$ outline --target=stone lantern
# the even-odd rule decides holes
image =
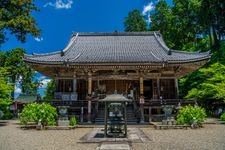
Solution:
[[[128,102],[130,102],[132,101],[123,96],[118,94],[113,94],[111,95],[105,96],[107,97],[98,101],[100,102],[104,102],[105,104],[105,109],[104,128],[104,133],[105,137],[127,137],[127,113],[126,106]]]

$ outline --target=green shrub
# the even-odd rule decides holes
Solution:
[[[69,125],[71,126],[75,126],[77,123],[76,117],[74,116],[73,115],[70,119]]]
[[[12,113],[10,111],[10,106],[12,103],[12,101],[10,99],[6,98],[0,98],[0,111],[2,111],[3,115],[4,116],[0,116],[1,118],[0,119],[11,119],[12,117]]]
[[[47,125],[51,126],[52,125],[56,125],[57,113],[57,109],[49,104],[45,103],[38,104],[40,103],[32,103],[27,105],[23,108],[23,109],[19,116],[21,124],[27,124],[28,122],[32,122],[39,123],[37,122],[41,121],[42,125]]]
[[[225,121],[225,113],[223,113],[220,117],[221,120],[224,121]]]
[[[177,122],[180,124],[187,124],[191,125],[193,122],[195,117],[195,120],[196,118],[198,124],[199,124],[204,121],[204,120],[206,116],[205,108],[204,110],[203,108],[196,106],[189,106],[191,105],[183,107],[179,111],[179,113],[177,117]]]

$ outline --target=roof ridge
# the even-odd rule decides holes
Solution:
[[[131,35],[140,36],[145,36],[154,35],[155,32],[159,33],[159,31],[155,31],[139,32],[119,32],[115,31],[117,32],[78,32],[77,33],[79,33],[79,36],[133,36]],[[75,33],[72,34],[74,35],[76,33],[76,31]]]

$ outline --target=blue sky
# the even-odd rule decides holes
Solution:
[[[26,42],[24,44],[16,40],[15,36],[9,36],[9,41],[5,42],[0,49],[5,51],[19,47],[25,49],[28,54],[35,53],[45,53],[52,52],[64,49],[68,42],[70,37],[73,32],[105,32],[124,31],[123,22],[128,13],[134,9],[140,10],[144,15],[148,16],[154,11],[154,7],[159,0],[152,0],[154,1],[146,0],[35,0],[35,4],[40,10],[40,12],[33,12],[32,14],[38,23],[38,27],[42,30],[40,37],[36,38],[29,35]],[[39,74],[35,76],[43,83],[43,87],[38,90],[43,95],[46,85],[49,79]],[[16,93],[20,93],[21,90],[18,84],[16,88]],[[172,0],[166,0],[171,6]],[[147,22],[150,20],[146,20]]]
[[[39,38],[28,36],[27,42],[23,44],[16,40],[14,36],[10,36],[10,39],[0,48],[3,50],[7,50],[12,49],[17,47],[21,47],[26,49],[27,53],[43,53],[55,51],[60,50],[64,48],[68,42],[72,32],[105,32],[122,31],[124,30],[123,25],[124,19],[131,10],[136,9],[140,10],[142,12],[144,11],[147,16],[149,11],[154,11],[154,6],[157,2],[157,0],[152,1],[148,0],[35,0],[35,4],[40,10],[40,12],[34,12],[33,15],[36,20],[38,24],[38,27],[42,30],[41,35]],[[166,1],[171,4],[171,0]]]

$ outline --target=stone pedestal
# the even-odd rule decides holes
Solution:
[[[59,115],[58,122],[58,126],[69,126],[68,111],[68,106],[59,106],[58,109]]]

